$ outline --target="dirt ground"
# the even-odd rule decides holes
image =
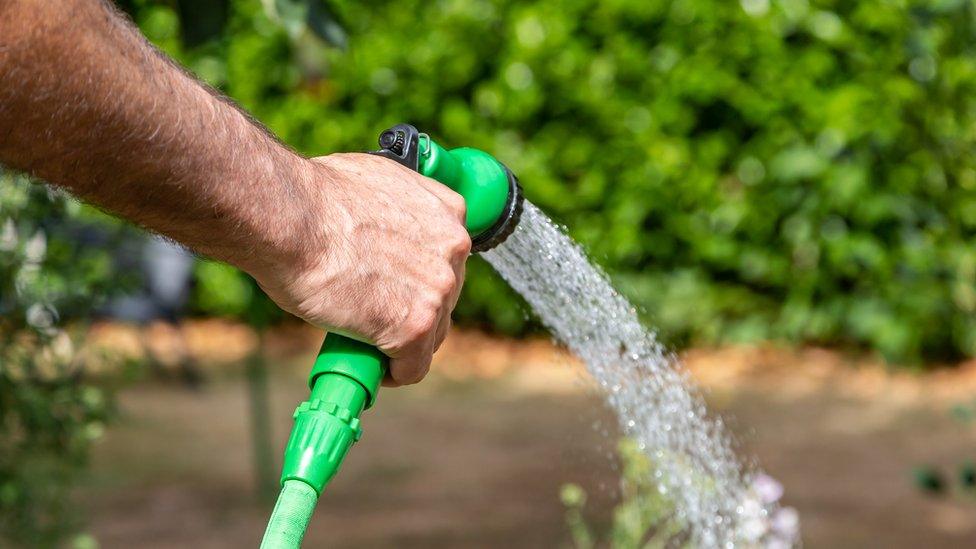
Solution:
[[[557,491],[564,482],[580,483],[590,494],[586,511],[597,525],[606,525],[616,495],[617,473],[609,454],[616,442],[599,434],[612,420],[585,382],[579,366],[543,341],[517,342],[458,332],[437,358],[431,377],[420,386],[382,392],[379,404],[364,417],[364,436],[321,501],[306,538],[306,547],[566,547],[570,544]],[[976,430],[951,418],[949,407],[976,399],[976,365],[966,364],[932,375],[890,374],[881,365],[815,349],[801,351],[765,347],[692,351],[684,359],[706,388],[712,408],[725,416],[741,442],[743,455],[752,456],[786,487],[785,503],[800,510],[805,547],[976,547],[976,497],[957,494],[936,497],[919,492],[912,483],[912,469],[929,462],[954,477],[960,463],[976,457]],[[197,388],[146,380],[119,393],[121,416],[96,448],[93,474],[77,494],[103,547],[246,547],[258,545],[271,504],[255,499],[246,389],[238,360],[254,342],[243,330],[218,324],[186,327],[183,332],[190,352],[200,360],[206,382]],[[293,408],[305,395],[303,374],[318,336],[313,331],[301,330],[269,339],[275,456],[286,440]],[[131,343],[132,333],[105,327],[94,335],[120,349]],[[154,342],[173,336],[158,327]]]

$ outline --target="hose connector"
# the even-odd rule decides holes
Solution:
[[[349,449],[362,436],[359,415],[372,405],[386,369],[386,357],[374,347],[336,334],[328,334],[309,376],[310,396],[299,405],[293,415],[294,423],[285,451],[281,477],[281,483],[291,480],[300,480],[309,485],[319,494],[338,471]]]

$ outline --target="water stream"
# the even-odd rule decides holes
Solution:
[[[784,541],[755,524],[768,524],[776,514],[775,501],[757,502],[756,479],[767,478],[753,468],[744,467],[720,418],[709,415],[699,391],[681,364],[639,320],[636,309],[614,289],[606,275],[589,261],[584,251],[538,209],[526,201],[520,225],[502,246],[482,254],[501,276],[524,297],[552,335],[585,363],[589,372],[605,393],[608,405],[616,413],[622,433],[633,439],[654,465],[655,484],[674,502],[680,521],[687,526],[685,534],[694,547],[771,546]]]

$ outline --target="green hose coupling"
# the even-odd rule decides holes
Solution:
[[[386,357],[372,346],[331,333],[325,340],[309,376],[310,397],[298,406],[293,416],[294,425],[285,450],[281,479],[282,484],[289,480],[301,480],[310,486],[319,494],[337,472],[350,447],[362,436],[359,415],[373,403],[386,368]]]

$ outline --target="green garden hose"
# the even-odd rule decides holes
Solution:
[[[304,482],[297,480],[286,480],[283,485],[270,519],[260,547],[264,549],[286,549],[300,547],[306,529],[315,507],[318,495],[314,489]]]
[[[328,334],[309,376],[310,397],[295,410],[293,428],[286,446],[281,478],[282,488],[261,545],[262,549],[291,549],[299,547],[318,498],[326,485],[337,472],[348,450],[361,436],[359,415],[374,404],[380,383],[385,374],[388,360],[376,347],[336,334]],[[484,251],[501,243],[515,229],[521,213],[522,197],[518,181],[506,167],[485,152],[469,148],[445,150],[411,125],[400,124],[382,133],[379,140],[381,150],[374,153],[391,159],[447,185],[465,199],[467,207],[466,226],[472,238],[472,252]]]

